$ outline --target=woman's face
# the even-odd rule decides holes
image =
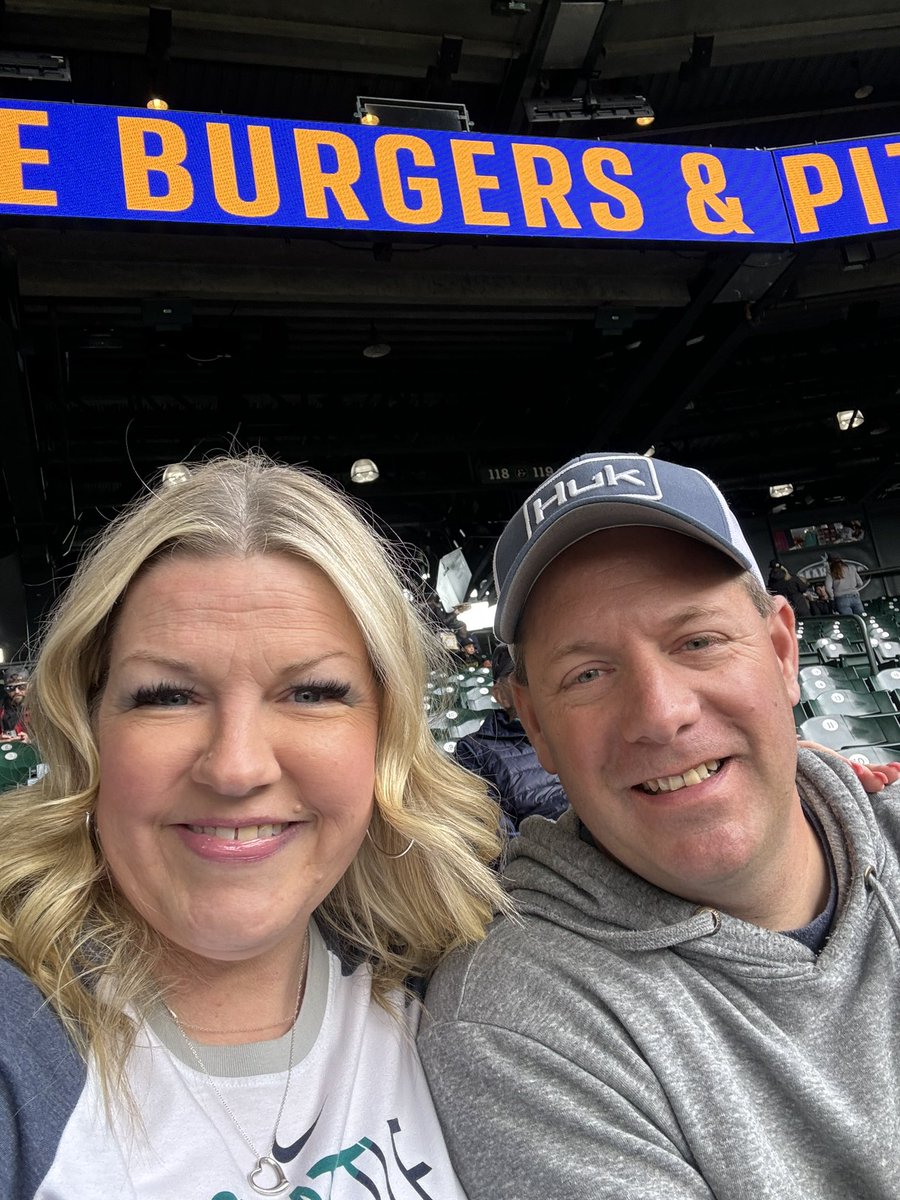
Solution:
[[[364,641],[340,594],[317,567],[283,554],[247,558],[174,556],[150,568],[129,589],[111,640],[108,677],[95,718],[100,754],[100,785],[95,812],[99,837],[116,886],[151,925],[177,946],[212,960],[242,960],[269,952],[294,954],[311,913],[342,876],[358,850],[372,814],[379,710],[378,695]]]

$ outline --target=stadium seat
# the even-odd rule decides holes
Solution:
[[[858,747],[847,747],[842,751],[843,755],[851,761],[867,765],[894,763],[900,758],[900,751],[884,746],[860,746]]]
[[[890,640],[881,640],[874,643],[873,646],[877,662],[885,664],[892,663],[900,663],[900,641]]]
[[[36,770],[38,763],[38,756],[34,747],[28,743],[0,740],[0,792],[9,790],[27,783],[32,772]]]
[[[888,667],[882,669],[868,679],[868,683],[873,691],[895,693],[900,697],[900,667]]]
[[[863,679],[848,675],[845,679],[838,680],[829,678],[799,679],[801,696],[804,701],[813,701],[837,691],[841,692],[845,691],[866,694],[871,694]]]
[[[882,713],[892,713],[896,711],[892,699],[884,692],[877,693],[866,690],[858,691],[847,688],[839,690],[827,690],[811,698],[805,700],[811,716],[822,716],[834,714],[862,717],[876,715]]]
[[[900,721],[889,715],[866,717],[830,715],[810,718],[800,724],[799,731],[803,738],[842,751],[850,747],[856,748],[875,745],[900,747]]]
[[[832,680],[838,684],[845,683],[855,678],[853,673],[838,665],[820,664],[801,667],[798,673],[798,677],[802,683],[808,680]]]

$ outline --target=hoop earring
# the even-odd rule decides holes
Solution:
[[[376,850],[388,859],[395,860],[403,858],[412,848],[416,844],[414,838],[410,838],[409,843],[405,849],[398,854],[390,854],[383,850],[371,835],[370,828],[367,827],[366,836]]]

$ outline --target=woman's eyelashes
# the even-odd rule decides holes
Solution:
[[[303,705],[312,705],[328,701],[343,701],[350,692],[350,684],[346,682],[340,682],[336,680],[325,680],[323,681],[312,681],[302,684],[294,685],[291,689],[291,693],[296,703]]]
[[[196,688],[165,681],[138,687],[129,698],[131,707],[183,707],[191,704],[196,696]],[[336,680],[314,680],[288,686],[285,698],[295,704],[303,706],[320,704],[326,702],[340,702],[347,698],[351,690],[350,683]]]
[[[131,698],[132,707],[158,706],[169,707],[178,707],[190,704],[195,694],[193,688],[182,686],[169,682],[162,682],[152,685],[145,685],[136,689]]]

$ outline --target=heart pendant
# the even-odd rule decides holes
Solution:
[[[264,1155],[257,1160],[257,1164],[249,1173],[247,1177],[251,1188],[258,1194],[264,1196],[274,1196],[280,1194],[289,1186],[289,1182],[280,1164],[272,1156]],[[275,1181],[272,1186],[265,1186],[257,1181],[262,1177],[268,1168],[274,1173]]]

